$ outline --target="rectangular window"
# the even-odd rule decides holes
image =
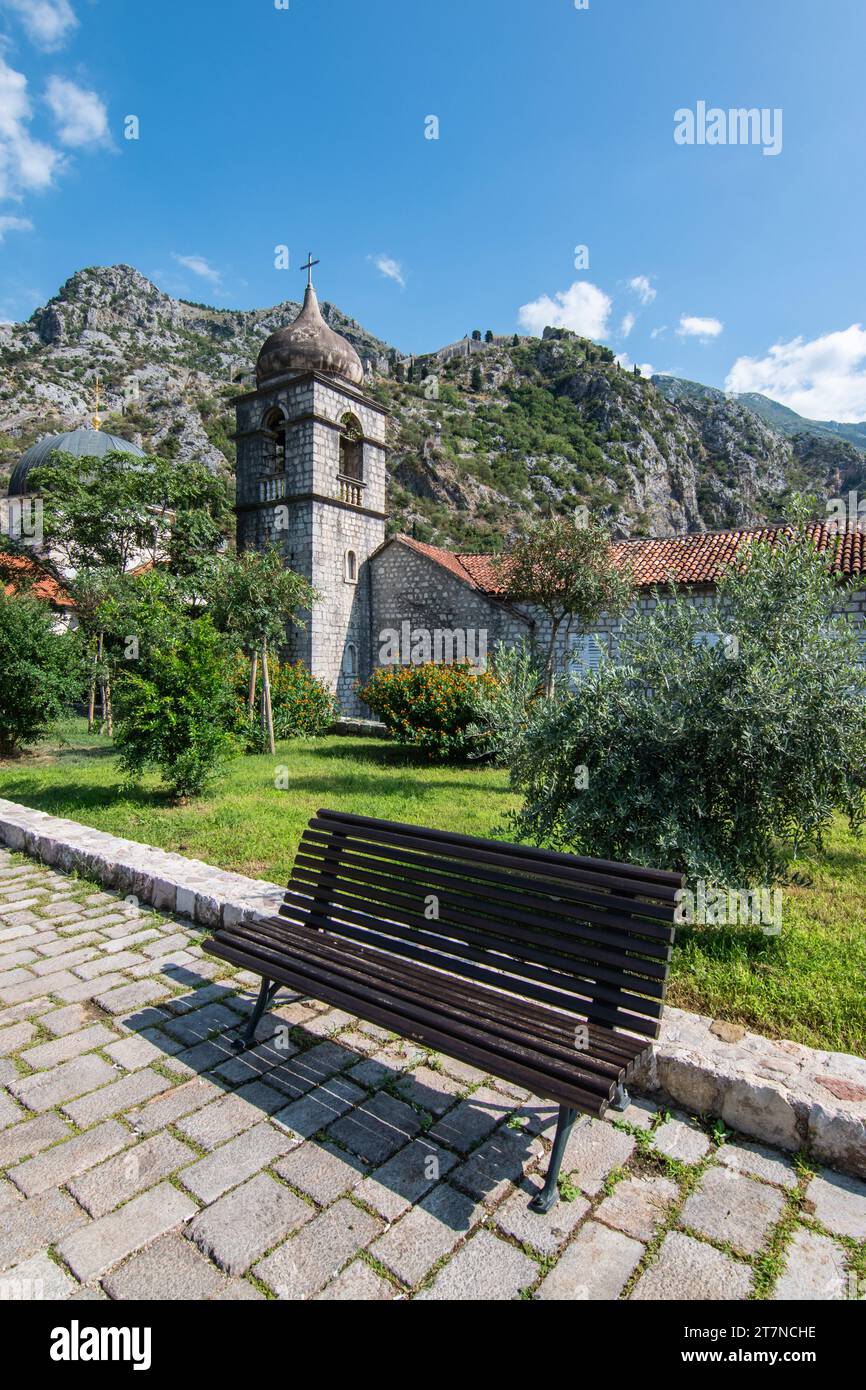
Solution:
[[[571,681],[577,681],[583,678],[588,672],[597,670],[605,656],[609,655],[609,637],[605,634],[573,634],[570,638],[568,673]]]

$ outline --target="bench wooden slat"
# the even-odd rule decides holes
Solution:
[[[507,960],[465,948],[458,954],[449,955],[444,944],[438,951],[409,939],[412,932],[399,936],[391,923],[345,907],[326,917],[311,906],[306,908],[294,898],[298,920],[358,942],[389,949],[393,953],[481,982],[518,992],[537,1001],[572,1010],[580,1016],[594,1018],[613,1026],[618,1024],[655,1037],[662,1004],[623,992],[610,991],[578,977],[537,970],[526,964],[520,972],[506,973]],[[491,960],[490,968],[474,963],[481,959]],[[556,987],[548,987],[542,980],[552,982]]]
[[[371,836],[392,832],[423,842],[440,843],[447,847],[458,846],[492,850],[502,854],[504,842],[476,837],[414,825],[364,817],[350,813],[321,809],[310,822],[311,826],[321,820],[336,826],[351,826]],[[674,892],[683,886],[682,875],[676,872],[660,870],[629,864],[577,856],[534,846],[522,845],[510,847],[518,849],[527,862],[548,863],[559,867],[571,874],[582,868],[594,874],[604,873],[623,880],[638,879],[670,888]]]
[[[554,949],[548,952],[550,961],[557,957],[566,969],[577,960],[610,966],[619,974],[626,959],[629,971],[648,980],[664,981],[667,973],[665,963],[643,958],[643,945],[636,943],[625,958],[623,950],[606,950],[577,931],[559,932],[553,924],[548,924],[536,914],[512,909],[507,917],[487,900],[476,904],[472,915],[441,894],[437,893],[439,915],[435,921],[445,934],[445,926],[462,927],[484,934],[483,944],[490,946],[495,939],[538,946],[542,942]],[[296,861],[289,887],[296,884],[301,891],[308,890],[317,898],[326,900],[330,894],[344,891],[369,900],[372,907],[385,905],[389,899],[399,907],[406,898],[409,904],[417,904],[419,895],[401,891],[397,880],[387,880],[352,869],[345,873],[342,868],[317,873]],[[533,952],[533,959],[549,958]]]
[[[562,877],[563,881],[611,889],[672,903],[676,902],[677,888],[648,879],[624,878],[612,874],[568,869],[558,858],[551,862],[546,858],[532,859],[527,863],[520,852],[523,846],[509,846],[510,853],[500,845],[499,850],[483,847],[497,842],[473,841],[458,836],[453,844],[449,841],[446,853],[450,858],[501,866],[545,878]],[[360,833],[357,838],[376,844],[410,849],[418,847],[419,841],[397,831],[375,829]],[[314,818],[310,823],[311,828],[330,829],[337,834],[349,834],[348,830],[332,826],[325,820]]]
[[[519,1048],[527,1048],[526,1025],[534,1029],[532,1052],[557,1058],[573,1069],[576,1055],[580,1056],[579,1066],[584,1070],[615,1081],[621,1066],[646,1045],[643,1040],[625,1039],[615,1056],[602,1055],[603,1049],[597,1045],[591,1052],[576,1054],[574,1037],[575,1019],[561,1014],[555,1027],[550,1013],[540,1016],[538,1012],[517,1017],[508,997],[467,985],[457,977],[432,979],[429,969],[397,970],[386,956],[362,947],[350,949],[306,928],[293,929],[302,934],[295,942],[287,938],[285,925],[281,923],[266,933],[259,924],[254,931],[239,926],[232,929],[231,939],[254,950],[257,942],[269,939],[274,949],[285,956],[317,956],[339,973],[357,977],[365,983],[379,982],[397,997],[418,998],[429,1001],[431,983],[441,986],[436,998],[437,1006],[449,1015],[478,1022],[480,1013],[503,1036],[512,1037]]]
[[[565,1076],[557,1075],[555,1068],[535,1068],[519,1060],[510,1047],[500,1048],[495,1037],[482,1029],[456,1026],[446,1030],[435,1007],[409,1006],[398,1008],[390,997],[378,995],[368,987],[349,988],[346,983],[310,968],[307,962],[296,963],[284,960],[279,953],[252,953],[226,943],[221,950],[223,957],[258,973],[266,966],[269,976],[307,994],[312,994],[380,1025],[398,1031],[401,1035],[422,1045],[435,1048],[485,1070],[527,1086],[538,1096],[603,1115],[616,1087],[612,1083],[603,1096]],[[578,1071],[573,1065],[568,1069],[572,1079]]]
[[[432,855],[415,848],[395,851],[341,834],[304,830],[296,857],[306,855],[316,864],[326,857],[333,862],[355,863],[362,867],[389,869],[395,874],[406,872],[422,880],[428,872],[441,876],[443,883],[476,881],[486,889],[501,887],[509,891],[498,896],[507,903],[519,889],[546,907],[552,903],[573,904],[578,917],[583,908],[597,907],[612,915],[622,914],[627,929],[634,914],[661,925],[660,937],[668,939],[670,932],[671,908],[669,903],[636,898],[633,894],[620,896],[614,892],[560,878],[535,875],[527,865],[522,872],[494,869],[470,860],[449,860],[445,854]]]
[[[487,963],[503,973],[503,988],[520,989],[520,981],[534,981],[582,997],[592,981],[597,1001],[658,1017],[664,989],[658,981],[647,982],[622,970],[614,975],[612,985],[601,982],[612,972],[601,972],[577,959],[559,962],[559,968],[549,969],[510,953],[511,942],[472,944],[472,933],[444,932],[441,922],[430,923],[420,913],[410,914],[392,906],[353,898],[340,889],[333,891],[330,907],[291,887],[287,893],[297,914],[310,924],[381,948],[383,936],[390,938],[390,949],[397,955],[405,955],[461,973],[463,961]],[[523,947],[533,960],[544,961],[547,953],[540,949],[533,950],[531,941]],[[655,996],[655,1004],[642,994]]]
[[[578,1111],[601,1116],[615,1097],[618,1107],[628,1102],[622,1084],[646,1058],[659,1031],[674,933],[674,911],[683,876],[673,873],[322,810],[304,830],[282,906],[277,915],[220,927],[205,945],[214,955],[262,976],[263,984],[244,1039],[248,1043],[273,991],[282,983],[559,1103],[560,1113],[545,1185],[531,1205],[546,1212],[556,1197],[556,1180],[570,1128]]]

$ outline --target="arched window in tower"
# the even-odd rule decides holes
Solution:
[[[346,551],[344,565],[344,577],[346,582],[354,584],[357,583],[357,559],[356,552],[350,549]]]
[[[351,643],[346,646],[344,651],[343,664],[343,674],[347,677],[352,678],[356,678],[358,674],[358,652],[357,647]]]
[[[359,420],[352,413],[346,413],[341,419],[339,472],[342,477],[363,483],[364,464],[363,453],[363,430]]]
[[[263,472],[267,474],[284,473],[286,461],[286,420],[282,411],[278,408],[269,412],[265,419],[263,429],[264,446],[263,455]]]

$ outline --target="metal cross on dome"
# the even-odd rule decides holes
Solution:
[[[308,252],[308,262],[300,268],[308,272],[308,287],[312,287],[312,268],[320,263],[319,259],[314,260],[312,256],[312,252]]]

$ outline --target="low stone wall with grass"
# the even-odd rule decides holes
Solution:
[[[692,1113],[716,1116],[732,1128],[759,1140],[793,1151],[804,1150],[820,1162],[866,1178],[866,1060],[751,1034],[740,1026],[667,1007],[653,1061],[634,1082],[633,1090],[659,1094]],[[284,892],[281,886],[224,871],[199,861],[125,839],[0,799],[0,843],[67,872],[78,872],[157,910],[177,913],[208,929],[277,912]]]

